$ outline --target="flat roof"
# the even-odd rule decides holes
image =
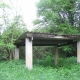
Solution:
[[[52,46],[56,45],[60,46],[63,45],[76,43],[76,41],[80,39],[80,35],[78,34],[71,34],[73,35],[69,34],[58,34],[46,33],[32,32],[26,32],[21,35],[20,36],[15,42],[14,44],[19,47],[22,46],[26,45],[25,44],[25,40],[26,38],[33,39],[33,46]]]

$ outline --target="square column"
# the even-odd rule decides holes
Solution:
[[[15,50],[14,59],[19,59],[19,50],[16,46]]]
[[[26,64],[26,66],[30,71],[32,69],[33,65],[32,52],[32,38],[26,38],[25,41],[25,58],[26,62],[25,60]]]
[[[77,62],[80,63],[80,41],[77,41]]]
[[[58,59],[59,55],[58,46],[55,46],[55,51],[54,60],[54,64],[57,65],[58,63]]]

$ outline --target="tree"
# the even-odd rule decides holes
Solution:
[[[7,5],[7,4],[2,1],[0,3],[0,9],[2,12],[0,16],[0,20],[1,22],[0,27],[1,31],[0,38],[0,58],[10,59],[8,60],[10,60],[14,58],[14,47],[15,49],[14,41],[18,38],[20,34],[27,31],[26,27],[24,26],[26,26],[23,20],[21,15],[17,15],[13,17],[15,18],[11,19],[10,20],[10,15],[8,15],[6,10],[11,8]]]
[[[57,32],[62,33],[66,33],[66,29],[68,34],[69,32],[69,34],[72,33],[78,33],[79,23],[79,21],[80,19],[77,19],[77,15],[79,18],[80,14],[78,16],[77,13],[78,15],[77,9],[79,8],[79,4],[80,4],[78,0],[65,0],[67,1],[61,0],[40,0],[40,1],[37,5],[37,7],[38,19],[34,21],[34,24],[39,26],[40,28],[40,26],[45,27],[47,27],[47,30],[50,32],[55,33],[59,33]]]
[[[9,21],[8,18],[7,13],[6,15],[6,10],[11,8],[10,7],[10,6],[5,3],[2,1],[0,1],[0,23],[1,21],[0,26],[0,33],[2,33],[5,26],[6,27],[7,26]]]
[[[24,24],[22,19],[21,16],[15,16],[15,18],[14,18],[12,23],[8,25],[0,37],[0,42],[1,40],[0,45],[0,50],[2,50],[4,54],[5,52],[6,54],[5,58],[7,59],[11,59],[10,60],[14,58],[14,49],[15,47],[14,42],[20,35],[21,34],[24,32],[28,31],[27,30],[25,27],[25,24]]]
[[[38,4],[37,5],[37,19],[33,21],[34,25],[38,26],[37,29],[39,32],[46,32],[50,33],[63,34],[80,34],[80,0],[40,0]],[[76,49],[73,45],[69,45],[71,46],[60,47],[61,54],[62,53],[66,55],[66,53],[70,53],[69,54],[71,53],[71,55],[75,55],[73,54],[77,52],[74,51],[76,51]],[[73,50],[74,52],[72,52]]]

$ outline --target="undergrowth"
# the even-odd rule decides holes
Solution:
[[[59,64],[56,66],[51,64],[53,64],[53,59],[49,59],[49,58],[45,60],[39,61],[39,59],[37,63],[37,61],[35,62],[32,70],[31,71],[27,70],[27,68],[25,66],[25,62],[24,60],[20,60],[6,61],[1,61],[0,64],[0,80],[80,80],[80,63],[79,65],[76,61],[76,57],[73,57],[69,58],[64,58],[66,59],[60,58],[59,60]]]

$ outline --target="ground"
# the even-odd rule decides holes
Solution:
[[[59,64],[56,66],[53,65],[52,67],[51,65],[45,66],[39,62],[39,63],[36,64],[35,62],[33,68],[31,71],[27,70],[27,68],[25,66],[25,60],[20,60],[6,61],[0,61],[0,80],[80,80],[80,64],[76,62],[76,57],[70,57],[72,58],[61,59],[63,58],[59,59]]]

